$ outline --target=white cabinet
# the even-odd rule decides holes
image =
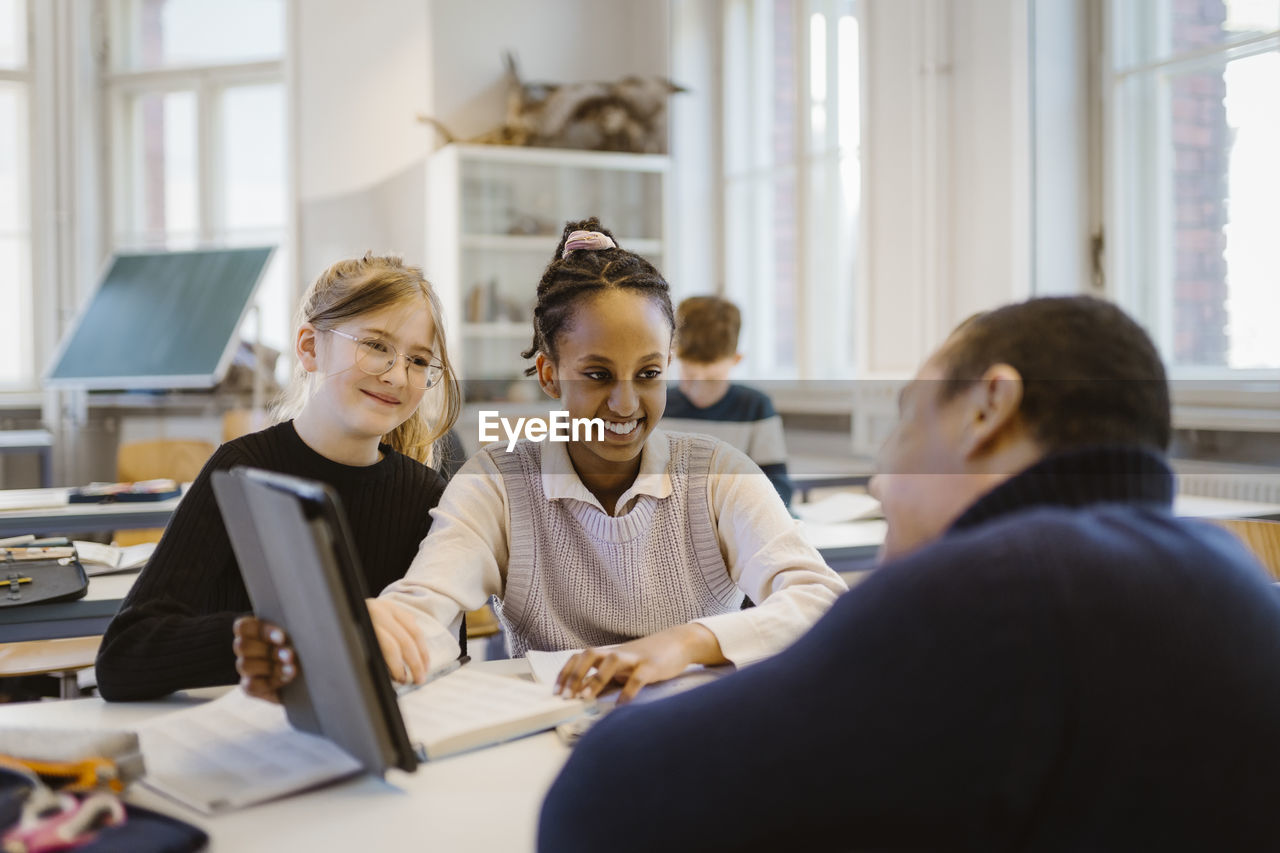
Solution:
[[[444,299],[450,353],[472,399],[495,399],[522,395],[508,386],[529,364],[518,355],[530,345],[537,284],[553,254],[565,222],[597,216],[614,234],[620,246],[645,256],[661,270],[664,265],[667,156],[500,146],[454,144],[443,148],[428,158],[425,271]]]

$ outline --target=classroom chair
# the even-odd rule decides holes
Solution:
[[[221,441],[225,443],[234,439],[266,428],[272,424],[270,413],[262,409],[246,408],[238,408],[225,411],[222,420],[222,430]]]
[[[124,443],[118,448],[116,477],[121,483],[162,478],[171,478],[181,483],[193,481],[216,448],[208,441],[192,439],[159,439]],[[122,547],[140,543],[158,541],[164,530],[152,529],[116,531],[116,543]]]
[[[1273,579],[1280,582],[1280,522],[1255,519],[1224,519],[1217,522],[1239,537],[1270,573]]]
[[[78,698],[79,692],[77,673],[93,666],[102,636],[92,636],[63,639],[30,641],[0,644],[0,677],[47,675],[57,678],[60,684],[60,699]]]

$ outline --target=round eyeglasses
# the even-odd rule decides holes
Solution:
[[[405,359],[407,367],[406,374],[408,382],[414,387],[423,390],[430,389],[439,382],[443,374],[444,369],[441,363],[423,356],[401,355],[392,344],[382,339],[373,337],[361,338],[336,329],[328,329],[328,331],[356,342],[355,364],[360,370],[369,375],[380,376],[390,371],[401,356]]]

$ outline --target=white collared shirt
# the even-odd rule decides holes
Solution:
[[[766,476],[748,457],[726,444],[718,442],[711,456],[707,495],[721,552],[732,579],[758,607],[696,620],[715,634],[725,657],[740,667],[778,652],[810,627],[848,587],[801,534],[798,522],[790,516]],[[433,525],[405,577],[387,587],[382,595],[412,608],[427,637],[431,669],[444,666],[458,655],[457,635],[462,614],[485,605],[491,595],[503,596],[509,553],[510,513],[505,485],[491,454],[507,452],[503,443],[494,443],[474,455],[451,480],[433,514]],[[662,431],[656,428],[645,442],[636,479],[617,501],[614,516],[625,515],[640,494],[662,499],[671,496],[668,441]],[[604,513],[603,507],[575,473],[565,444],[547,442],[541,450],[542,488],[550,500],[579,500]]]

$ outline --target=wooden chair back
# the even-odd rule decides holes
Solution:
[[[271,417],[267,411],[260,409],[231,409],[224,413],[222,421],[222,439],[224,443],[250,433],[259,431],[271,425]]]
[[[163,478],[172,478],[180,483],[193,481],[216,448],[208,441],[193,439],[158,439],[121,444],[118,450],[117,461],[117,480],[125,482]],[[158,541],[164,529],[119,530],[116,535],[117,544],[123,546]]]
[[[1280,522],[1254,519],[1225,519],[1217,522],[1240,538],[1249,549],[1267,569],[1275,581],[1280,581]]]

